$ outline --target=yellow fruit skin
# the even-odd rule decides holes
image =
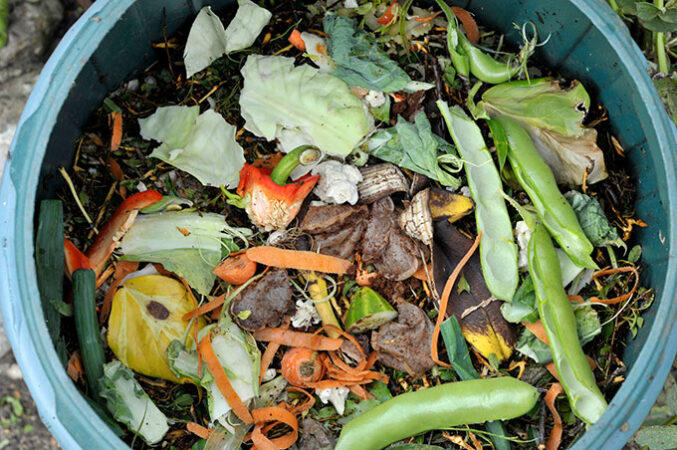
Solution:
[[[471,198],[458,194],[454,194],[442,189],[433,188],[430,192],[429,205],[433,220],[447,219],[451,224],[474,211],[474,204]]]
[[[184,286],[174,279],[160,275],[146,275],[126,281],[114,296],[108,326],[107,342],[109,346],[118,359],[126,366],[138,373],[175,382],[181,382],[170,370],[166,354],[167,348],[172,340],[182,340],[189,323],[181,318],[195,308]],[[204,321],[200,318],[197,322],[198,331],[204,326]],[[194,330],[187,334],[191,341]]]

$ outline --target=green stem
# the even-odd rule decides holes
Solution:
[[[665,33],[654,33],[655,40],[657,59],[658,66],[659,72],[668,74],[669,70],[668,59],[666,52],[666,48]],[[654,5],[658,8],[662,9],[664,6],[664,0],[654,0]]]
[[[294,149],[285,155],[274,168],[270,175],[273,182],[280,185],[285,185],[292,171],[300,164],[308,164],[308,162],[304,161],[310,159],[309,163],[315,160],[319,157],[319,151],[310,145],[303,145]],[[313,154],[305,154],[310,148]]]
[[[616,1],[617,0],[609,0],[608,2],[611,8],[617,13],[621,12],[620,11],[620,10]]]

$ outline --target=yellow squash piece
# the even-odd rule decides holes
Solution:
[[[172,340],[183,340],[189,323],[181,318],[195,308],[193,303],[183,285],[174,279],[160,275],[146,275],[128,280],[114,295],[110,317],[107,339],[109,346],[118,359],[126,366],[139,373],[149,376],[180,382],[170,369],[167,357],[167,348]],[[198,329],[204,327],[204,321],[200,318],[197,323]],[[188,334],[189,339],[194,334],[192,328]]]

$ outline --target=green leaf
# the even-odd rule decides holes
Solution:
[[[415,117],[414,125],[398,115],[397,124],[393,127],[379,132],[372,136],[367,143],[370,154],[378,158],[427,176],[432,179],[439,181],[443,185],[458,188],[460,184],[460,180],[444,169],[440,164],[440,156],[446,160],[449,156],[456,159],[457,163],[451,170],[460,170],[460,161],[456,156],[453,146],[432,132],[430,123],[423,111],[419,111]]]
[[[641,257],[642,251],[642,247],[639,245],[634,245],[628,254],[627,261],[633,264],[634,264],[638,262]]]
[[[301,145],[313,145],[329,155],[344,157],[350,153],[370,130],[372,117],[365,112],[362,102],[350,92],[349,87],[341,80],[331,75],[322,73],[307,64],[295,67],[293,57],[250,55],[241,71],[245,81],[240,96],[241,115],[245,120],[245,128],[255,134],[271,141],[277,139],[284,150],[289,151]]]
[[[369,108],[374,118],[377,120],[388,123],[390,119],[390,111],[391,103],[390,96],[385,96],[385,100],[384,104],[377,108]]]
[[[489,119],[487,123],[488,123],[495,146],[499,164],[499,172],[503,171],[510,147],[507,137],[503,128],[497,120],[493,119]]]
[[[422,444],[398,444],[400,445],[395,445],[388,447],[388,450],[444,450],[444,448],[436,445]]]
[[[641,446],[647,446],[651,450],[667,450],[674,449],[677,442],[677,425],[667,425],[665,426],[654,426],[640,429],[635,435],[634,438],[635,443]]]
[[[101,387],[100,394],[106,401],[106,406],[116,420],[127,426],[131,432],[139,435],[150,445],[160,442],[169,428],[166,417],[157,407],[135,379],[132,371],[124,366],[116,359],[104,365],[104,375],[99,381]]]
[[[378,401],[383,402],[389,400],[393,397],[391,393],[388,388],[387,384],[380,381],[375,381],[367,388],[368,392],[372,394]]]
[[[122,260],[160,263],[167,269],[186,279],[189,285],[203,295],[208,295],[216,278],[212,271],[221,261],[221,238],[232,238],[234,235],[223,231],[228,229],[224,216],[212,213],[182,212],[164,212],[154,214],[139,216],[121,242]],[[253,231],[243,228],[230,229],[235,235],[250,236]]]
[[[455,316],[451,316],[441,324],[440,331],[444,340],[450,362],[453,368],[462,380],[479,379],[479,375],[472,364],[464,336],[463,336],[460,324]]]
[[[572,207],[584,232],[594,246],[599,247],[610,244],[627,249],[626,245],[619,237],[616,228],[611,225],[605,215],[598,200],[595,198],[577,191],[571,191],[565,194],[565,197]]]
[[[568,89],[562,89],[557,81],[549,78],[543,78],[529,81],[514,81],[497,85],[487,90],[482,96],[481,105],[486,109],[490,116],[507,115],[521,122],[541,129],[548,130],[567,136],[583,136],[584,130],[582,123],[590,106],[590,98],[582,84],[575,80]]]
[[[516,292],[511,303],[504,302],[501,306],[501,311],[504,318],[508,321],[514,323],[518,323],[525,321],[533,323],[538,319],[538,313],[536,305],[536,297],[532,279],[530,275],[527,275]]]
[[[637,13],[637,1],[635,0],[617,0],[617,3],[620,9],[624,14],[631,15],[636,15]]]
[[[139,120],[141,136],[146,139],[152,139],[163,143],[149,155],[161,160],[196,177],[202,183],[209,186],[225,185],[230,188],[236,187],[239,181],[239,173],[245,162],[243,149],[235,140],[236,128],[225,121],[222,116],[212,110],[208,110],[198,116],[200,107],[170,106],[158,108],[154,114],[147,118]]]
[[[330,36],[327,40],[328,50],[336,65],[332,74],[344,81],[349,85],[385,92],[393,92],[403,90],[408,83],[412,80],[402,68],[394,61],[390,59],[374,40],[371,34],[357,28],[355,20],[332,13],[327,13],[324,18],[324,32]]]
[[[250,47],[270,20],[273,14],[249,0],[238,0],[239,6],[235,16],[226,29],[217,15],[212,12],[211,7],[205,7],[200,10],[191,27],[184,52],[184,63],[186,67],[187,78],[206,68],[214,61],[223,55]]]

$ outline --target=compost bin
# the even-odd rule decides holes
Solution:
[[[46,425],[63,448],[127,448],[125,444],[100,420],[68,377],[49,338],[39,299],[33,248],[36,205],[41,199],[52,198],[63,185],[56,168],[71,165],[75,151],[73,144],[86,121],[108,93],[149,65],[156,55],[150,43],[162,40],[164,10],[168,35],[190,22],[204,5],[221,12],[233,2],[220,0],[120,0],[95,2],[66,35],[44,69],[24,111],[11,148],[0,191],[0,296],[5,327],[16,357]],[[579,439],[574,448],[621,448],[641,424],[662,387],[677,350],[677,265],[675,261],[677,224],[677,135],[647,75],[646,61],[616,14],[601,0],[478,0],[450,2],[474,12],[479,22],[504,33],[509,41],[517,42],[520,36],[512,24],[533,21],[542,36],[551,36],[548,44],[538,49],[538,60],[565,77],[581,79],[595,100],[607,108],[613,131],[626,151],[632,176],[637,182],[636,214],[649,225],[636,233],[635,238],[643,247],[643,283],[654,288],[657,296],[636,338],[628,341],[623,358],[630,371],[602,418]]]

